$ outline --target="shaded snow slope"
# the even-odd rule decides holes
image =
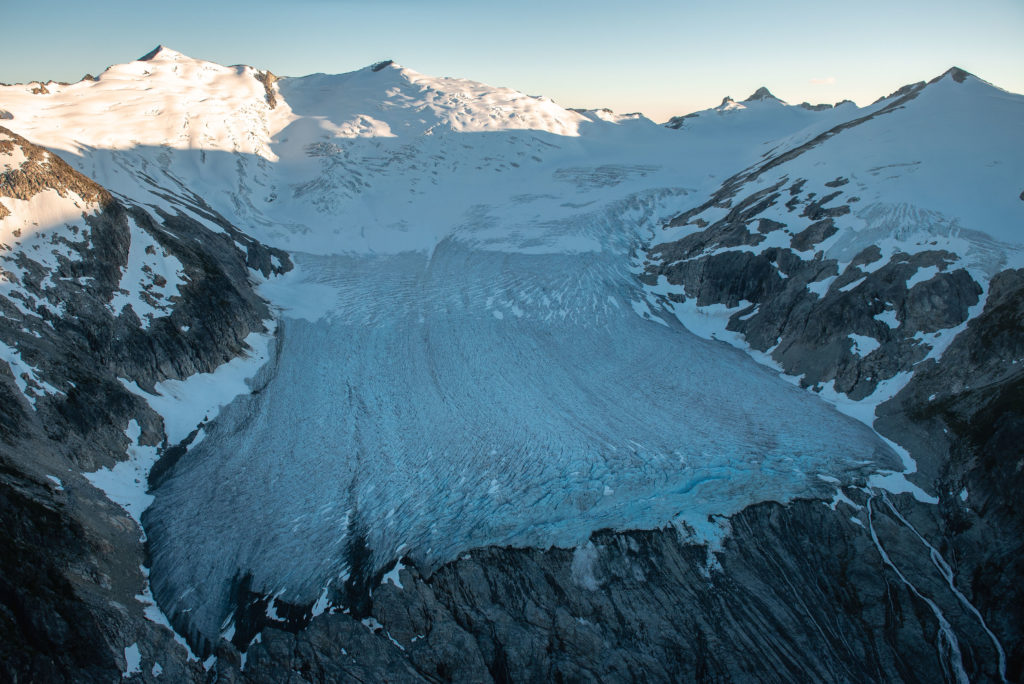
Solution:
[[[806,129],[772,141],[772,154],[731,177],[703,206],[692,209],[655,240],[661,243],[679,239],[703,226],[728,216],[733,204],[757,196],[765,201],[745,214],[745,222],[762,235],[740,250],[757,253],[773,248],[792,247],[809,255],[820,250],[825,258],[835,258],[843,269],[859,252],[872,245],[881,247],[879,267],[894,253],[946,249],[986,279],[1001,269],[1024,265],[1024,184],[1024,96],[1009,93],[956,69],[927,84],[918,84],[902,95],[883,99],[844,122],[814,134],[814,129]],[[793,237],[825,217],[834,222],[837,229],[822,238],[797,240]],[[786,227],[785,234],[772,226]],[[769,102],[761,106],[782,106]]]
[[[686,144],[701,150],[706,158],[726,154],[734,159],[734,166],[727,171],[732,172],[746,165],[755,163],[764,157],[782,148],[778,140],[798,135],[808,139],[846,121],[863,115],[878,105],[861,109],[849,101],[820,110],[790,105],[770,95],[757,97],[761,89],[745,101],[737,101],[727,96],[718,107],[672,118],[665,126],[677,130],[686,140]]]
[[[1010,245],[1024,245],[1024,180],[1024,96],[1001,90],[971,75],[960,81],[949,73],[923,88],[918,96],[894,112],[879,116],[847,130],[761,177],[761,184],[785,174],[792,178],[850,178],[851,186],[844,189],[860,198],[855,215],[864,222],[851,226],[858,236],[841,238],[837,247],[850,243],[869,244],[889,236],[905,239],[915,223],[940,236],[959,237],[981,245],[986,238]],[[1019,255],[1007,254],[1004,262],[988,260],[988,268],[1002,268],[1022,263]]]

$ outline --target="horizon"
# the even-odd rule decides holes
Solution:
[[[193,60],[212,63],[227,67],[243,66],[270,72],[279,79],[301,78],[313,75],[340,75],[370,68],[380,64],[391,64],[397,67],[430,77],[469,80],[457,75],[447,75],[429,74],[418,70],[397,60],[387,59],[375,61],[347,71],[331,73],[321,72],[313,72],[306,74],[279,74],[261,65],[242,62],[234,63],[222,63],[189,54],[164,43],[160,43],[137,58],[109,65],[97,72],[87,72],[76,80],[58,81],[58,79],[36,79],[28,81],[10,82],[0,81],[0,85],[16,85],[58,83],[69,85],[82,81],[89,77],[97,78],[116,65],[146,60],[161,50],[168,50]],[[842,98],[833,102],[815,102],[806,100],[795,102],[779,96],[767,85],[757,86],[747,97],[735,97],[726,94],[718,105],[711,105],[702,109],[686,111],[665,119],[649,117],[644,111],[619,111],[604,107],[594,107],[582,108],[555,101],[565,109],[594,110],[606,109],[621,115],[640,114],[660,124],[668,122],[670,118],[712,109],[722,104],[727,100],[742,103],[752,100],[758,91],[767,90],[769,95],[791,106],[803,104],[818,105],[824,104],[833,105],[852,101],[860,108],[892,95],[892,92],[881,94],[868,102],[858,102],[848,98]],[[951,65],[939,73],[902,84],[896,89],[917,83],[927,83],[938,79],[950,72],[958,70],[993,86],[1008,92],[1014,92],[989,81],[983,77],[957,65]],[[511,87],[502,84],[479,82],[494,87]],[[529,96],[544,97],[545,93],[533,93]]]
[[[242,4],[233,0],[212,6],[186,0],[173,6],[138,7],[124,0],[107,0],[98,11],[64,0],[48,0],[7,9],[10,25],[45,24],[48,40],[40,41],[37,32],[20,31],[0,44],[0,83],[73,82],[142,56],[160,44],[191,57],[226,65],[246,64],[284,77],[346,73],[388,59],[426,75],[466,79],[548,97],[565,108],[610,109],[620,114],[638,112],[657,122],[717,106],[725,96],[738,101],[764,86],[787,103],[833,104],[848,99],[863,107],[907,84],[930,80],[955,66],[1009,92],[1024,93],[1024,48],[1018,38],[1024,31],[1024,2],[991,0],[965,14],[957,3],[914,0],[891,8],[880,0],[867,0],[854,8],[823,9],[806,0],[794,0],[767,9],[751,0],[736,0],[713,7],[656,0],[631,7],[574,0],[554,7],[527,0],[515,6],[474,10],[467,0],[441,0],[429,9],[404,0],[383,4],[359,0],[300,0],[286,12],[267,0]]]

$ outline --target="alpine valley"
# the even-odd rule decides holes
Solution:
[[[957,68],[866,105],[787,105],[766,90],[658,125],[640,115],[564,108],[549,99],[460,79],[430,77],[387,61],[347,74],[282,78],[250,66],[221,66],[163,48],[75,83],[0,85],[0,679],[13,682],[565,681],[1006,682],[1024,675],[1024,100]]]

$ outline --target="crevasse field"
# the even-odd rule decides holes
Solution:
[[[215,632],[225,615],[231,579],[252,571],[254,586],[291,602],[313,602],[327,583],[345,575],[353,535],[365,538],[378,568],[405,553],[427,567],[482,545],[577,546],[596,528],[657,527],[681,518],[700,530],[709,515],[731,513],[755,501],[827,492],[819,475],[866,473],[889,460],[887,450],[869,429],[759,367],[737,350],[693,336],[677,323],[640,319],[629,304],[635,287],[614,251],[538,254],[484,250],[450,238],[429,254],[350,257],[298,257],[300,273],[335,303],[316,321],[284,315],[277,357],[256,393],[232,403],[159,491],[146,519],[154,553],[153,587],[170,612],[188,611],[203,633]]]
[[[351,545],[369,545],[373,568],[382,568],[404,553],[427,568],[482,545],[575,546],[597,528],[657,527],[677,520],[708,536],[709,515],[730,514],[755,501],[829,492],[825,477],[863,475],[898,462],[870,430],[763,369],[737,350],[691,335],[673,318],[652,312],[629,268],[635,238],[626,219],[656,209],[658,197],[639,196],[541,224],[508,225],[501,211],[479,207],[430,249],[393,254],[295,255],[297,271],[265,288],[282,306],[277,358],[263,370],[257,392],[231,404],[158,492],[146,519],[153,550],[153,589],[167,612],[183,614],[204,634],[214,634],[231,610],[230,582],[252,572],[252,587],[293,603],[313,602],[327,584],[348,577]],[[561,204],[561,198],[517,198],[516,205]]]

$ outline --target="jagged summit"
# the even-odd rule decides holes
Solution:
[[[765,86],[760,87],[743,102],[760,101],[774,101],[781,102],[781,100],[772,94]]]
[[[938,82],[948,76],[958,83],[963,83],[968,77],[977,78],[975,75],[967,71],[956,66],[952,66],[940,75],[934,78],[928,82],[929,84]]]
[[[798,106],[809,111],[824,111],[833,108],[834,105],[826,103],[812,104],[809,102],[805,101],[796,106]]]
[[[139,61],[176,60],[183,59],[192,59],[182,53],[160,44],[152,50],[136,60]]]
[[[887,95],[876,100],[873,104],[886,100],[919,92],[924,88],[945,82],[947,77],[957,84],[972,82],[999,91],[1003,89],[959,67],[952,66],[941,74],[927,81],[923,81],[907,84]]]

